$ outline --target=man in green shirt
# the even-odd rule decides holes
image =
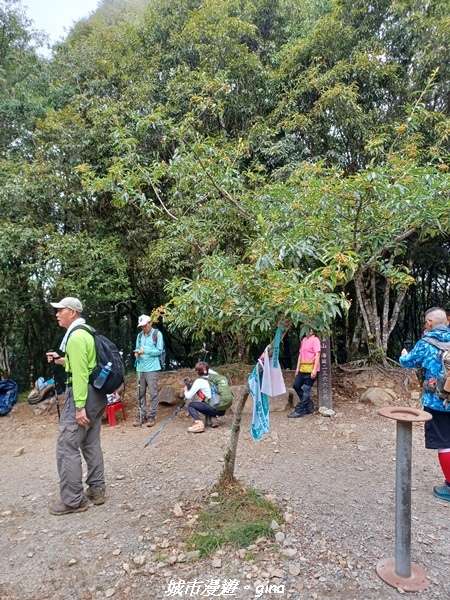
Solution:
[[[50,304],[57,309],[56,317],[59,325],[67,330],[60,347],[66,356],[60,357],[58,353],[52,351],[47,353],[48,362],[64,365],[67,376],[66,400],[62,409],[59,425],[59,435],[57,445],[57,465],[60,482],[60,501],[51,505],[50,512],[54,515],[61,515],[88,510],[90,499],[95,504],[103,504],[105,500],[105,484],[103,455],[100,444],[101,419],[107,404],[107,396],[89,384],[89,376],[97,364],[94,336],[82,329],[72,330],[86,321],[81,316],[83,308],[81,303],[77,298],[67,297],[57,303]],[[87,475],[86,482],[88,488],[85,496],[82,478],[82,463],[81,454],[87,463]]]

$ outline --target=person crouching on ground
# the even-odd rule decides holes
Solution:
[[[216,428],[219,424],[216,417],[225,415],[225,410],[217,410],[210,405],[212,395],[210,383],[208,381],[208,374],[218,375],[216,371],[212,370],[206,362],[197,362],[194,368],[198,376],[189,390],[185,385],[184,392],[184,397],[190,401],[196,396],[199,400],[189,402],[187,409],[189,414],[194,420],[194,424],[187,430],[192,433],[199,433],[205,431],[205,424]],[[205,416],[205,423],[200,418],[199,412]]]

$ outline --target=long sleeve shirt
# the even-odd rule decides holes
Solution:
[[[199,391],[203,392],[206,398],[207,399],[211,399],[211,388],[210,384],[207,379],[207,375],[203,377],[200,377],[195,380],[190,389],[185,391],[184,395],[187,400],[192,400],[197,393]],[[213,370],[209,368],[209,373],[214,374],[218,374]]]
[[[158,330],[152,328],[147,336],[143,331],[138,334],[136,341],[136,351],[144,350],[144,353],[137,358],[136,368],[138,368],[141,373],[160,371],[161,370],[160,357],[164,349],[164,345],[162,333]],[[155,336],[155,332],[158,334]],[[156,336],[156,342],[154,339]]]
[[[447,327],[439,326],[426,332],[423,338],[419,340],[411,351],[398,359],[402,367],[409,368],[425,367],[425,380],[435,379],[444,373],[442,366],[441,355],[441,351],[434,346],[426,342],[424,338],[429,337],[431,337],[443,342],[450,342],[450,331]],[[423,406],[434,410],[445,411],[450,411],[450,406],[444,407],[444,400],[432,393],[428,392],[424,392],[422,396],[422,402]]]
[[[69,374],[67,383],[72,385],[75,404],[77,409],[85,407],[88,391],[89,376],[97,364],[94,337],[89,332],[79,329],[71,333],[66,345],[65,364],[65,370]]]

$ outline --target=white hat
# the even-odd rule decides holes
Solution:
[[[152,322],[152,320],[150,316],[146,315],[141,315],[138,320],[138,327],[142,327],[149,323],[150,322]]]
[[[49,303],[55,308],[61,309],[64,308],[68,308],[77,312],[80,313],[84,310],[82,304],[78,298],[70,297],[65,297],[58,303]]]

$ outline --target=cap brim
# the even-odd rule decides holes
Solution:
[[[50,303],[52,307],[57,308],[65,308],[65,306],[59,303]]]

